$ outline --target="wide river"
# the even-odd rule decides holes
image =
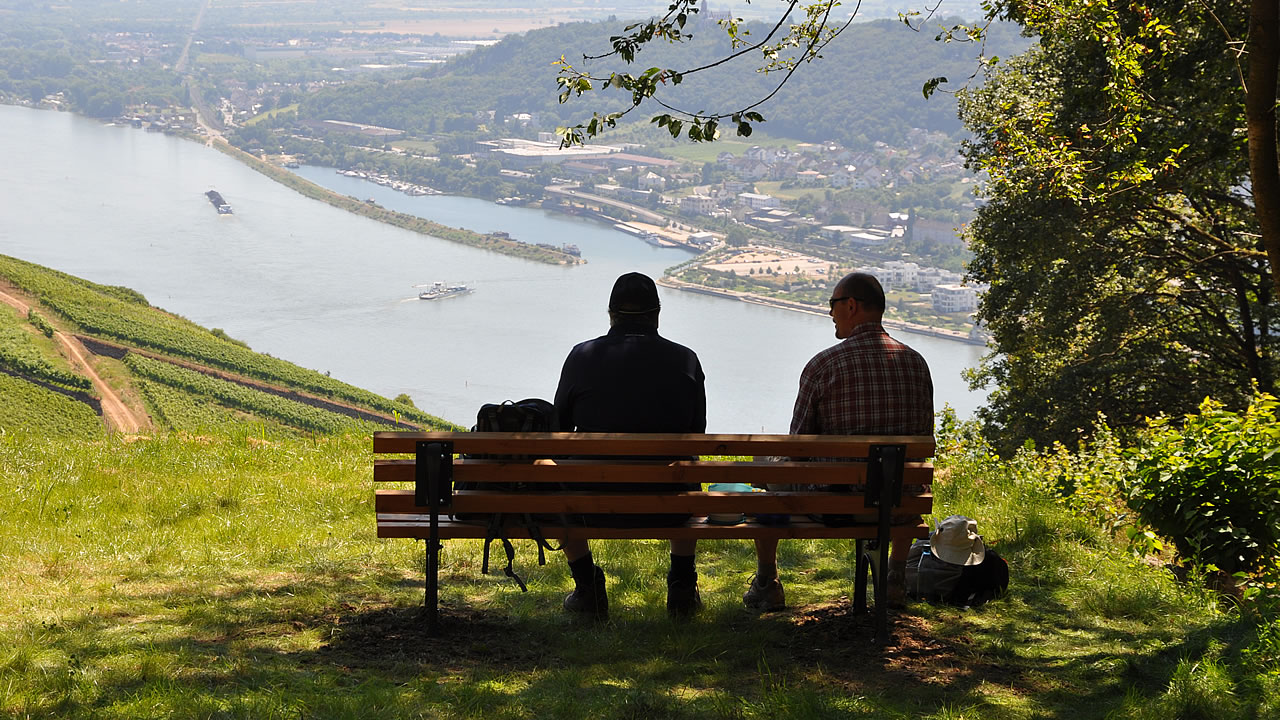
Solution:
[[[442,223],[483,232],[504,231],[525,242],[576,243],[589,264],[573,267],[551,266],[498,255],[380,224],[304,197],[218,152],[197,143],[126,127],[109,126],[69,114],[0,105],[0,252],[102,283],[134,287],[155,305],[245,341],[255,348],[390,397],[407,392],[419,408],[470,427],[482,403],[553,395],[563,360],[571,345],[607,331],[606,302],[613,281],[622,272],[639,271],[655,276],[691,256],[682,249],[658,249],[598,223],[456,196],[412,197],[322,168],[302,168],[300,174],[336,190]],[[800,369],[813,353],[835,342],[829,318],[662,289],[661,334],[698,352],[707,377],[709,432],[786,432]],[[976,364],[984,348],[895,330],[894,334],[923,353],[934,375],[936,404],[969,416],[985,397],[968,390],[960,371]],[[476,292],[432,303],[416,300],[417,287],[437,280],[471,283]],[[203,194],[216,188],[234,208],[235,215],[218,216]]]

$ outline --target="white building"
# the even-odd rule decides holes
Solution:
[[[715,210],[716,206],[715,200],[709,196],[697,194],[694,194],[680,198],[680,207],[681,211],[688,214],[709,215]]]
[[[942,313],[963,313],[971,312],[977,309],[977,294],[974,289],[959,284],[949,283],[933,287],[932,295],[932,305],[935,311]]]
[[[898,288],[909,287],[914,288],[921,269],[919,265],[913,262],[895,261],[890,261],[885,263],[883,267],[877,269],[877,277],[884,285]]]
[[[779,203],[778,199],[770,195],[744,192],[738,194],[738,203],[754,210],[765,209],[771,209],[779,207]]]

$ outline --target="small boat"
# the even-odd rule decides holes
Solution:
[[[468,294],[475,290],[465,284],[449,285],[441,281],[436,281],[426,290],[419,293],[418,297],[422,300],[436,300]]]
[[[219,214],[233,214],[232,208],[216,190],[211,190],[205,193],[207,198],[215,208]]]

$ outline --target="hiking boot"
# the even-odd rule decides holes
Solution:
[[[753,580],[749,588],[743,596],[744,605],[748,608],[759,611],[770,611],[783,609],[785,605],[785,596],[783,586],[777,577],[762,582],[757,575]]]
[[[691,578],[681,579],[668,575],[667,585],[668,589],[666,606],[669,616],[676,618],[688,618],[700,611],[703,606],[697,586],[697,577],[695,573]]]
[[[563,606],[566,611],[597,619],[606,619],[608,612],[608,602],[605,583],[605,575],[600,567],[594,565],[594,576],[590,585],[579,585],[564,599]]]

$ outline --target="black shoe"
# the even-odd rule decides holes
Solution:
[[[697,586],[697,576],[695,574],[685,579],[675,578],[668,574],[668,592],[666,605],[669,616],[676,618],[688,618],[700,611],[703,606]]]
[[[594,578],[589,586],[578,585],[564,600],[563,606],[566,611],[598,619],[606,619],[608,612],[608,602],[605,583],[605,576],[601,568],[594,566]]]

